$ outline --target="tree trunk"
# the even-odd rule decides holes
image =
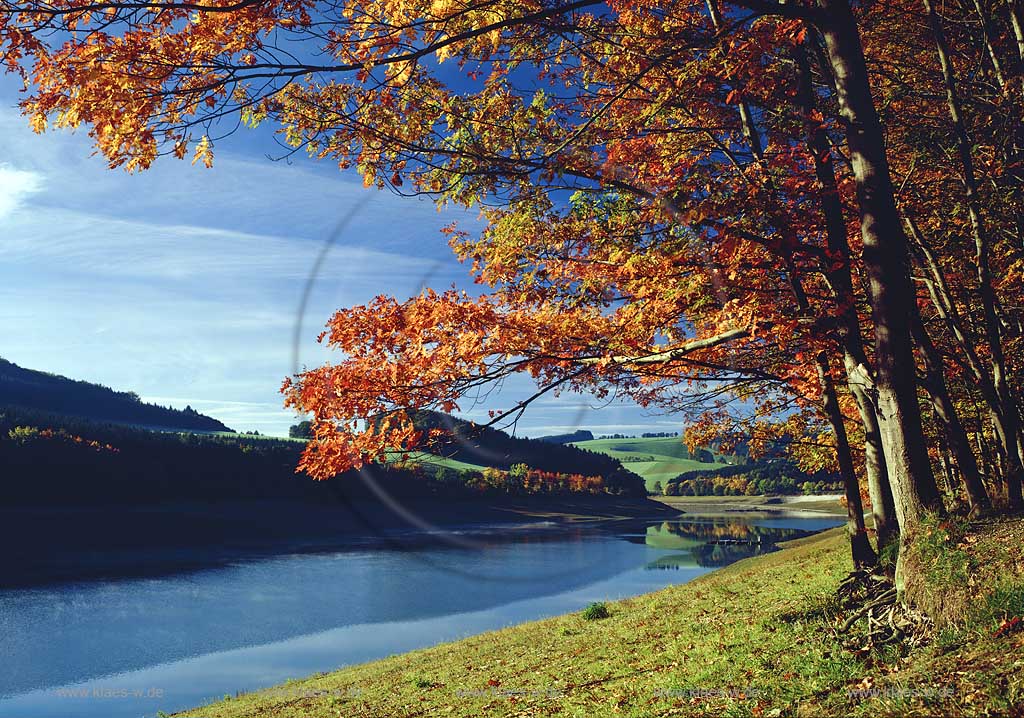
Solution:
[[[1018,433],[1017,446],[1019,455],[1024,459],[1024,429],[1021,429]],[[1018,422],[1018,428],[1022,427],[1022,423]]]
[[[835,434],[837,456],[844,487],[844,491],[847,507],[847,528],[851,545],[852,557],[855,568],[874,565],[877,561],[877,556],[871,546],[866,529],[859,484],[853,462],[844,419],[839,404],[826,353],[822,351],[817,354],[815,362],[823,393],[823,408]]]
[[[950,396],[945,378],[942,358],[928,334],[918,313],[913,311],[914,317],[912,327],[913,335],[923,357],[926,374],[924,385],[932,404],[934,412],[946,439],[946,443],[956,459],[973,514],[989,511],[991,506],[989,498],[983,484],[976,459],[971,449],[969,439]]]
[[[879,421],[870,392],[870,387],[862,378],[866,369],[861,365],[856,365],[850,353],[844,351],[844,367],[847,373],[849,388],[856,401],[865,436],[865,470],[872,507],[871,511],[876,535],[876,540],[879,551],[898,540],[900,530],[895,508],[895,503],[890,483]]]
[[[993,75],[1000,89],[1004,89],[1006,84],[1005,75],[1003,71],[1002,64],[996,51],[993,39],[995,34],[988,13],[979,0],[973,0],[973,4],[978,16],[981,26],[983,40],[993,68]]]
[[[828,18],[820,24],[836,86],[841,116],[844,122],[858,198],[864,265],[868,276],[869,294],[875,327],[876,391],[885,453],[897,516],[904,536],[912,533],[927,509],[941,510],[941,501],[926,449],[918,400],[913,351],[907,309],[916,300],[908,269],[907,246],[895,201],[880,122],[874,105],[856,20],[846,0],[820,0]]]
[[[1010,21],[1017,43],[1018,51],[1021,63],[1024,63],[1024,13],[1022,13],[1020,5],[1020,0],[1006,0]]]
[[[984,478],[988,480],[990,484],[994,484],[993,478],[993,470],[991,466],[991,455],[984,437],[984,422],[979,416],[978,421],[978,429],[975,436],[977,447],[977,454],[980,458],[980,462],[979,467]]]
[[[758,161],[763,160],[764,148],[754,120],[750,104],[739,90],[739,88],[734,88],[739,98],[738,105],[738,112],[742,131],[749,145],[754,158]],[[705,0],[713,26],[717,33],[723,30],[723,19],[716,0]]]
[[[826,241],[830,256],[822,264],[822,271],[835,298],[843,360],[849,390],[856,400],[865,435],[865,470],[872,507],[872,515],[879,552],[898,539],[899,531],[877,416],[870,394],[874,386],[862,336],[851,269],[851,250],[829,142],[822,124],[813,120],[812,114],[817,108],[816,96],[813,90],[809,56],[805,50],[809,44],[812,50],[817,46],[816,40],[809,35],[803,47],[796,47],[795,52],[799,73],[799,95],[806,117],[806,132],[808,147],[813,160],[819,193],[819,203],[825,222]]]
[[[954,461],[951,455],[948,447],[941,432],[938,432],[937,441],[939,452],[939,459],[946,485],[945,489],[948,495],[951,497],[950,502],[955,506],[959,503],[956,476],[957,478],[957,470],[954,465]],[[937,423],[942,422],[936,414],[934,417]]]
[[[958,344],[966,361],[967,374],[983,397],[993,425],[993,433],[997,441],[998,450],[1002,455],[1024,457],[1020,444],[1021,421],[1016,421],[1017,439],[1013,438],[1013,434],[1003,421],[1004,409],[992,377],[984,367],[976,346],[977,342],[957,308],[937,258],[914,221],[909,217],[904,219],[908,230],[916,243],[922,265],[926,271],[925,282],[937,312]],[[992,479],[1001,481],[1004,474],[1000,471],[983,472]],[[1010,400],[1009,410],[1017,412],[1016,402]],[[987,454],[978,452],[984,463]],[[993,460],[990,465],[998,468],[997,463]]]

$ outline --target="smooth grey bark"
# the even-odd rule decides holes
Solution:
[[[1024,63],[1024,13],[1022,13],[1020,0],[1006,0],[1006,4],[1008,11],[1011,26],[1013,30],[1017,43],[1019,57],[1021,62]]]
[[[857,362],[850,352],[844,352],[844,368],[847,374],[848,385],[857,405],[865,436],[865,470],[872,507],[872,517],[876,532],[876,539],[879,550],[898,540],[900,530],[886,462],[880,425],[871,393],[873,381],[865,381],[866,366]]]
[[[989,460],[990,454],[988,450],[987,443],[984,438],[984,422],[978,417],[978,430],[975,435],[977,450],[977,454],[980,458],[979,467],[983,476],[992,481],[993,477],[992,468]]]
[[[939,460],[946,486],[945,490],[948,497],[947,503],[953,503],[954,507],[958,503],[957,488],[957,470],[954,464],[954,460],[944,439],[940,431],[937,439]],[[939,417],[935,416],[936,422],[940,422]]]

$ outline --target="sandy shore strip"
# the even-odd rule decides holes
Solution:
[[[817,518],[829,516],[845,515],[846,511],[840,502],[841,494],[832,495],[760,496],[661,496],[652,498],[690,517],[738,517],[761,518],[765,517],[786,518]]]

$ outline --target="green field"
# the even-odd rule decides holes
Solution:
[[[663,485],[669,480],[684,472],[719,468],[727,465],[720,463],[703,463],[691,458],[688,449],[679,437],[616,439],[598,439],[573,443],[575,447],[605,454],[623,461],[624,467],[644,478],[648,489],[652,490],[655,481],[660,481]],[[654,458],[647,461],[636,461],[647,458]]]
[[[462,471],[480,471],[484,469],[484,466],[461,461],[455,459],[438,456],[423,452],[414,452],[410,454],[411,460],[426,467],[441,467],[454,469]]]

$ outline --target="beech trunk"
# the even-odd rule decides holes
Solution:
[[[827,17],[818,23],[825,43],[844,125],[857,193],[864,262],[875,331],[875,392],[885,456],[897,515],[903,535],[911,534],[928,509],[941,510],[941,499],[927,452],[917,394],[914,358],[907,307],[916,300],[909,274],[907,243],[896,206],[880,121],[873,100],[857,23],[847,0],[820,0]]]
[[[872,516],[879,551],[898,539],[899,531],[877,415],[870,393],[874,385],[861,330],[851,268],[852,255],[829,142],[822,124],[811,119],[817,103],[812,83],[809,54],[803,48],[796,48],[796,58],[800,76],[799,87],[800,99],[807,118],[807,142],[814,164],[819,193],[819,205],[825,220],[826,243],[829,251],[828,259],[823,262],[822,271],[834,296],[839,320],[839,335],[848,387],[856,401],[865,437],[865,470],[872,509]],[[812,51],[817,43],[810,35],[804,46],[810,43]]]

